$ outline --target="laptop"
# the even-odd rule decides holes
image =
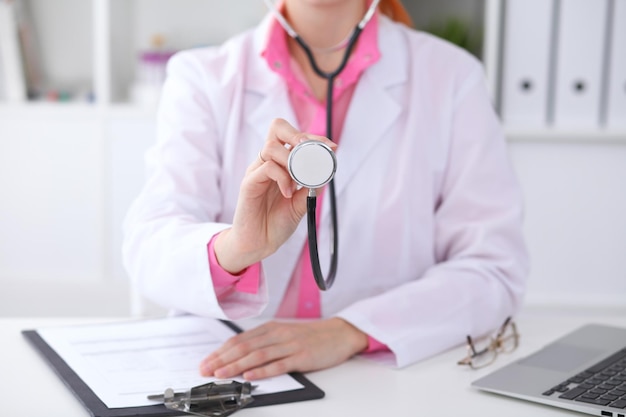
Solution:
[[[591,324],[579,328],[544,347],[535,353],[513,363],[507,365],[473,382],[472,386],[480,390],[486,391],[593,415],[616,417],[626,417],[626,329],[603,325]]]

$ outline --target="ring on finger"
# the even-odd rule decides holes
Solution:
[[[262,157],[262,156],[261,152],[263,151],[259,151],[258,156],[258,157],[262,163],[268,162]]]

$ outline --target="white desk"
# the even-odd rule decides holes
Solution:
[[[312,417],[327,416],[449,416],[453,415],[476,416],[576,416],[581,414],[476,391],[470,387],[470,382],[505,364],[529,354],[557,337],[570,331],[583,324],[593,322],[611,324],[626,327],[626,310],[581,313],[531,310],[523,312],[516,320],[521,336],[520,346],[514,353],[500,355],[495,364],[483,370],[475,371],[456,365],[456,361],[464,356],[465,348],[461,346],[401,370],[390,369],[358,357],[335,368],[306,375],[326,393],[325,399],[242,410],[234,415],[243,417],[284,416]],[[1,345],[0,350],[0,415],[8,417],[19,416],[48,416],[87,417],[88,413],[21,334],[21,330],[53,325],[96,322],[92,319],[31,319],[5,318],[0,320]]]

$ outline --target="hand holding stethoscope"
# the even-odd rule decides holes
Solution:
[[[283,243],[293,232],[302,216],[299,200],[303,194],[303,190],[307,193],[306,204],[310,254],[314,277],[320,290],[328,290],[332,285],[336,275],[338,259],[337,215],[335,189],[332,181],[336,168],[336,161],[333,150],[335,146],[331,140],[333,107],[333,87],[335,78],[342,72],[363,29],[375,13],[379,0],[373,0],[365,14],[345,41],[330,49],[344,50],[343,60],[333,72],[326,72],[319,68],[313,54],[313,50],[297,33],[276,8],[271,0],[265,0],[268,7],[289,36],[293,38],[305,53],[314,72],[327,81],[326,108],[326,129],[327,137],[308,138],[311,142],[303,141],[305,135],[299,133],[292,127],[283,131],[284,126],[272,126],[280,135],[273,136],[271,131],[265,148],[272,151],[272,160],[267,160],[263,151],[259,153],[259,160],[262,164],[259,173],[248,170],[248,174],[259,174],[257,186],[270,179],[276,182],[284,197],[291,201],[281,202],[270,196],[257,195],[256,199],[250,199],[251,206],[241,210],[243,219],[275,212],[289,212],[289,217],[276,222],[279,229],[273,231],[274,222],[263,223],[261,218],[252,224],[258,228],[257,232],[268,238],[267,246],[263,248],[257,247],[259,239],[251,235],[251,244],[245,244],[241,247],[235,247],[234,253],[243,250],[256,256],[243,258],[253,259],[262,254],[267,254],[256,261],[272,253],[278,248],[275,243]],[[329,194],[332,230],[331,260],[328,275],[324,277],[320,265],[317,246],[316,215],[316,189],[323,186],[329,183]],[[293,181],[303,188],[293,194]],[[224,233],[219,236],[221,246],[224,239],[221,235],[233,233],[231,228],[231,233]],[[224,262],[218,254],[219,263],[224,267]],[[290,179],[285,176],[284,167],[289,173]],[[246,225],[246,220],[239,219],[242,224]],[[255,212],[255,207],[260,208],[261,212]],[[243,183],[242,192],[247,191]],[[292,206],[290,210],[284,206]],[[268,162],[272,163],[265,167]],[[272,195],[276,196],[275,190]]]
[[[274,253],[293,233],[306,213],[309,188],[299,188],[287,169],[290,159],[301,153],[295,149],[301,149],[304,156],[313,149],[308,143],[322,144],[332,155],[336,145],[325,137],[302,133],[283,119],[276,119],[270,126],[265,144],[247,170],[240,187],[239,197],[233,221],[232,227],[219,235],[215,244],[216,255],[221,266],[230,273],[236,273]],[[303,181],[317,181],[316,177],[320,173],[319,169],[311,169],[305,162],[303,166],[296,157],[296,165],[301,165],[300,173]]]

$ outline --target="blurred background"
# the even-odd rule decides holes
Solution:
[[[216,44],[260,21],[267,11],[261,0],[0,0],[0,316],[130,316],[158,310],[134,296],[121,262],[122,220],[128,207],[144,181],[143,154],[155,138],[154,115],[167,59],[177,50]],[[503,119],[511,157],[525,193],[526,215],[525,232],[533,260],[526,305],[626,307],[626,0],[405,0],[416,27],[464,47],[482,61],[494,105]]]

